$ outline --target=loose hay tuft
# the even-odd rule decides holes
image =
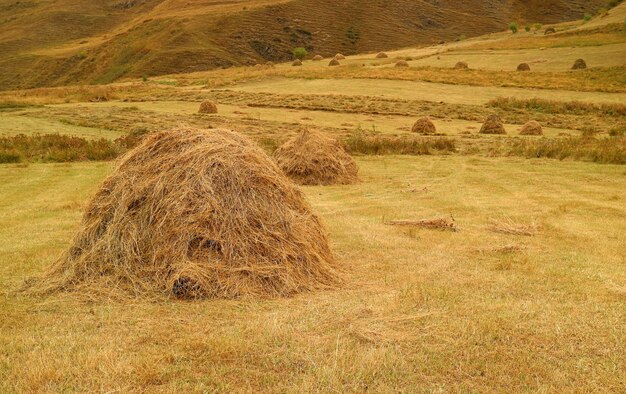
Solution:
[[[428,229],[446,230],[454,232],[458,230],[454,218],[450,217],[451,218],[439,218],[416,220],[394,220],[389,222],[388,224],[394,226],[414,227],[418,227]]]
[[[412,132],[414,133],[425,134],[432,134],[436,133],[436,127],[429,117],[424,117],[419,119],[415,122],[415,123],[412,128]]]
[[[531,120],[524,125],[520,131],[520,135],[543,135],[543,130],[541,125],[538,121]]]
[[[214,114],[218,112],[217,106],[214,102],[210,101],[203,101],[201,104],[198,112],[204,114]]]
[[[531,70],[529,64],[527,63],[522,63],[518,65],[517,70],[518,71],[529,71]]]
[[[302,193],[278,168],[262,150],[240,134],[227,130],[179,129],[147,136],[139,146],[124,156],[88,205],[80,229],[71,246],[43,277],[35,281],[28,290],[38,295],[70,290],[94,297],[124,295],[225,298],[245,296],[286,296],[305,291],[333,286],[336,282],[335,262],[323,226],[306,201]]]
[[[358,182],[358,168],[355,162],[338,141],[317,132],[305,130],[294,138],[288,141],[276,150],[274,154],[274,159],[285,174],[299,184],[306,185],[352,184]]]
[[[577,59],[572,67],[572,70],[586,69],[587,67],[587,65],[584,59]]]
[[[478,133],[482,134],[506,134],[506,131],[500,119],[497,115],[490,115],[485,122]]]

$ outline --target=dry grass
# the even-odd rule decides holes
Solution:
[[[457,227],[453,217],[449,218],[437,218],[417,220],[393,220],[388,222],[388,224],[393,226],[412,227],[417,227],[427,229],[435,229],[442,230],[457,231]]]
[[[594,115],[626,118],[626,105],[618,103],[593,103],[578,101],[570,101],[568,102],[542,99],[538,98],[523,99],[511,97],[501,97],[489,101],[487,105],[494,108],[498,108],[506,110],[524,110],[528,111],[552,114],[585,115]]]
[[[537,224],[533,222],[529,224],[519,222],[509,217],[498,219],[490,219],[491,224],[489,230],[498,233],[514,235],[525,236],[533,236],[537,234],[539,230],[539,228]]]
[[[528,158],[549,158],[561,160],[569,159],[594,162],[604,164],[626,164],[626,136],[622,135],[614,137],[601,137],[595,138],[591,136],[573,137],[569,137],[557,139],[551,138],[527,139],[518,139],[512,140],[509,146],[505,150],[507,155],[516,155]]]
[[[456,143],[454,139],[442,137],[429,138],[406,136],[368,136],[363,133],[358,133],[347,138],[344,142],[344,146],[349,153],[356,154],[379,155],[389,155],[393,154],[408,155],[429,155],[435,153],[452,153],[456,151]]]

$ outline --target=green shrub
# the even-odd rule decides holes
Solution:
[[[542,24],[540,23],[536,23],[533,25],[534,27],[535,32],[540,31],[542,27]]]
[[[584,13],[583,20],[586,22],[590,21],[592,19],[592,15],[591,15],[587,13],[585,15]]]
[[[293,49],[293,57],[296,59],[303,60],[308,56],[308,52],[305,48],[301,47],[300,47]]]
[[[508,27],[512,32],[514,34],[518,32],[518,24],[516,22],[513,22],[509,23]]]
[[[525,30],[526,32],[530,32],[532,27],[531,26],[530,24],[526,24],[525,26]]]

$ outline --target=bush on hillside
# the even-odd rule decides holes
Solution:
[[[293,50],[293,56],[294,58],[299,60],[303,60],[308,56],[308,52],[305,48],[301,47],[298,47]]]

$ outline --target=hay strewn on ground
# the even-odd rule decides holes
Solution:
[[[522,63],[518,65],[517,70],[518,71],[529,71],[531,70],[529,64],[527,63]]]
[[[407,61],[403,60],[399,60],[395,65],[395,67],[409,67],[409,63]]]
[[[584,69],[588,68],[587,67],[587,65],[584,59],[577,59],[572,67],[573,70]]]
[[[468,63],[460,61],[455,64],[454,69],[469,69]]]
[[[287,176],[302,185],[317,185],[350,184],[358,181],[358,168],[355,162],[339,142],[318,132],[306,130],[284,144],[275,151],[274,158],[279,166]]]
[[[244,296],[284,296],[333,285],[336,281],[335,264],[323,226],[293,182],[287,179],[265,153],[242,135],[228,130],[179,129],[150,135],[136,148],[123,157],[114,171],[104,182],[86,209],[81,227],[71,246],[52,268],[29,289],[36,294],[73,290],[90,296],[107,295],[161,295],[185,298],[203,297],[230,298]]]
[[[218,112],[217,106],[214,102],[210,101],[203,101],[201,104],[198,112],[200,113],[207,114],[214,114]]]
[[[541,124],[536,121],[532,120],[523,125],[522,129],[520,131],[520,135],[543,135],[543,130]]]
[[[436,133],[436,128],[432,121],[431,121],[429,117],[422,117],[416,121],[412,128],[412,132],[414,133],[425,134],[432,134]]]
[[[497,115],[490,115],[485,122],[481,128],[479,134],[506,134],[506,131],[500,119]]]

